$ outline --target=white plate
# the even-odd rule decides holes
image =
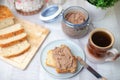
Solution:
[[[78,61],[78,66],[76,72],[74,73],[67,73],[61,74],[57,73],[55,69],[46,65],[45,62],[46,62],[47,52],[50,50],[55,48],[56,47],[62,45],[60,44],[64,44],[68,46],[71,50],[73,54],[73,55],[78,56],[80,56],[84,61],[85,59],[85,54],[84,54],[82,49],[76,44],[71,41],[67,40],[56,40],[58,41],[54,41],[52,42],[47,45],[46,46],[42,51],[40,58],[40,59],[42,66],[47,73],[50,73],[48,74],[55,78],[66,79],[66,78],[70,78],[76,75],[80,72],[83,67],[83,65],[81,65]]]

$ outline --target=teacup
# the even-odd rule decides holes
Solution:
[[[86,51],[86,55],[88,59],[89,60],[93,62],[100,63],[109,61],[113,61],[117,59],[120,55],[117,49],[113,48],[114,42],[115,41],[114,38],[113,34],[108,30],[104,28],[97,28],[92,31],[91,32],[89,36],[88,42],[85,50]]]

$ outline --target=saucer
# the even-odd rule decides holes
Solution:
[[[104,63],[105,61],[105,59],[103,58],[98,58],[94,57],[91,53],[90,54],[87,48],[87,46],[85,46],[85,50],[84,50],[87,58],[88,60],[94,63]]]
[[[55,68],[54,68],[47,66],[45,62],[46,62],[47,55],[48,51],[55,48],[56,47],[61,45],[62,44],[66,45],[70,48],[72,53],[73,53],[74,56],[80,56],[84,61],[85,59],[85,55],[83,51],[78,45],[73,42],[69,40],[56,40],[58,41],[54,41],[46,45],[44,49],[43,49],[41,54],[40,57],[40,61],[43,68],[49,75],[55,78],[63,79],[70,78],[76,75],[82,70],[83,66],[84,65],[81,65],[78,61],[78,66],[76,72],[74,73],[64,73],[60,74],[56,72]]]

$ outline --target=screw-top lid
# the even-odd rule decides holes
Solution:
[[[40,16],[39,16],[42,21],[49,22],[54,20],[52,19],[54,19],[59,16],[62,11],[62,7],[59,5],[52,5],[48,7],[43,10],[40,14]]]

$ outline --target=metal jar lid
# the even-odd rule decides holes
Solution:
[[[52,5],[46,8],[42,11],[41,12],[39,17],[42,21],[47,22],[51,22],[55,20],[56,18],[57,20],[57,17],[61,14],[62,10],[62,7],[59,5]]]

